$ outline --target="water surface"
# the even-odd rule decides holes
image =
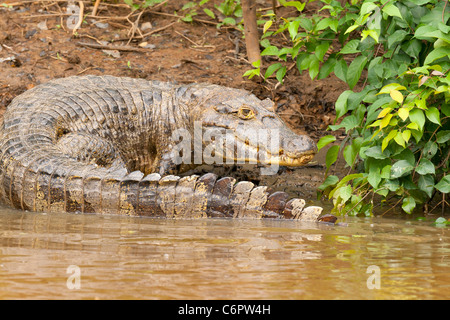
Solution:
[[[172,220],[93,215],[27,213],[0,207],[0,299],[450,299],[450,232],[448,228],[439,228],[427,222],[377,218],[368,219],[356,218],[339,219],[347,225],[336,226],[292,221],[258,220]]]

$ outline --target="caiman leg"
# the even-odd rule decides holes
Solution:
[[[114,147],[111,142],[98,136],[80,132],[76,132],[72,133],[68,133],[61,136],[55,146],[59,148],[61,152],[83,163],[90,164],[96,164],[108,168],[117,168],[117,169],[125,167],[125,164],[120,155]]]

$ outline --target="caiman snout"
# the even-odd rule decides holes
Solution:
[[[280,165],[287,166],[300,166],[304,165],[312,160],[317,151],[317,147],[314,141],[309,137],[305,135],[297,135],[292,137],[281,139],[280,158]]]

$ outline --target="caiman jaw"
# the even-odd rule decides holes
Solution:
[[[269,159],[269,163],[272,164],[277,164],[281,166],[286,166],[295,167],[302,166],[306,164],[312,160],[316,154],[312,151],[309,152],[301,155],[302,156],[296,157],[291,157],[287,155],[283,154],[280,156],[276,157],[276,156]]]
[[[250,158],[240,159],[235,158],[234,161],[238,162],[254,163],[258,164],[271,165],[285,166],[290,167],[298,167],[303,166],[310,162],[314,157],[317,151],[313,150],[310,150],[299,153],[301,154],[292,155],[282,150],[280,150],[279,154],[273,154],[266,150],[265,151],[263,157],[260,157],[261,151],[260,149],[249,144],[246,141],[242,146],[247,149],[248,153],[254,155],[258,155],[256,160],[254,157]],[[237,141],[241,141],[238,138]]]
[[[279,155],[273,155],[267,152],[266,159],[258,162],[261,163],[271,165],[277,165],[282,166],[295,167],[304,166],[314,158],[315,152],[312,150],[301,154],[297,156],[291,156],[287,154],[283,153]]]

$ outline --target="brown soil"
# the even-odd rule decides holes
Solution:
[[[301,76],[292,61],[285,64],[289,68],[282,85],[273,77],[264,82],[255,78],[249,80],[241,76],[251,67],[246,61],[245,43],[242,38],[242,32],[230,27],[217,28],[217,19],[213,20],[199,9],[196,18],[207,22],[186,23],[173,16],[174,11],[179,12],[185,1],[169,1],[155,9],[148,9],[140,18],[138,26],[143,29],[143,24],[151,23],[151,28],[141,32],[153,34],[140,39],[135,38],[129,44],[131,25],[125,18],[131,11],[123,2],[105,1],[100,6],[97,21],[104,24],[95,24],[92,18],[87,17],[75,37],[67,26],[68,16],[60,13],[66,13],[68,1],[25,1],[7,0],[2,2],[12,4],[12,8],[0,7],[0,116],[13,98],[28,89],[52,79],[77,75],[109,75],[133,77],[165,81],[176,81],[180,83],[206,82],[249,90],[262,99],[269,97],[277,103],[279,114],[294,131],[307,133],[317,141],[321,136],[331,133],[324,131],[334,119],[334,103],[341,92],[347,89],[347,85],[333,76],[323,80],[311,80],[305,71]],[[80,42],[98,45],[103,40],[109,46],[130,46],[137,51],[113,51],[114,57],[101,49],[79,46]],[[85,15],[92,12],[92,2],[85,1]],[[207,6],[217,14],[214,5],[222,2],[210,0]],[[309,183],[317,186],[321,180],[308,179]],[[264,60],[263,64],[267,66],[275,61]],[[324,175],[321,166],[316,174]],[[129,18],[135,22],[137,14]],[[293,7],[280,9],[293,11]],[[285,17],[290,12],[282,12]],[[280,36],[280,43],[285,39]],[[270,0],[265,5],[270,6]]]

